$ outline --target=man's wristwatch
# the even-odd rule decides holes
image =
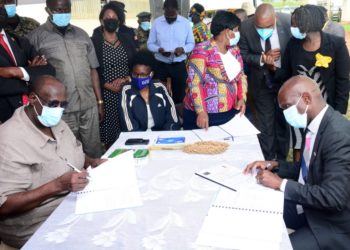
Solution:
[[[97,103],[99,105],[101,105],[105,102],[102,100],[98,100]]]

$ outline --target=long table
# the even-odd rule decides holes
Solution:
[[[148,163],[136,168],[139,186],[143,202],[141,207],[122,209],[82,215],[78,215],[74,213],[76,198],[76,193],[69,194],[60,205],[42,225],[22,249],[27,250],[52,250],[56,249],[69,250],[79,249],[86,250],[100,249],[131,250],[143,249],[156,250],[216,249],[208,247],[197,246],[195,242],[204,219],[214,198],[220,187],[217,185],[194,175],[195,172],[218,164],[227,163],[242,168],[252,161],[263,158],[256,135],[236,138],[231,142],[228,151],[219,155],[190,155],[179,150],[151,151]],[[186,142],[194,142],[200,140],[190,131],[179,131],[177,132],[142,132],[122,133],[120,137],[104,156],[108,156],[114,149],[123,147],[127,138],[149,138],[152,142],[159,136],[186,136]],[[287,232],[285,230],[281,246],[282,250],[292,249]]]

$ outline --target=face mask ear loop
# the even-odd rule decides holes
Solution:
[[[39,102],[42,107],[44,106],[41,102],[39,97],[35,94],[35,96]]]
[[[300,101],[302,97],[302,95],[301,95],[295,105],[296,107]]]
[[[307,105],[305,110],[304,114],[307,113],[309,105]]]

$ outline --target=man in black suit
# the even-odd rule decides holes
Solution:
[[[277,104],[277,92],[282,83],[274,81],[274,73],[275,67],[281,67],[281,56],[291,35],[290,28],[290,16],[283,14],[276,14],[273,8],[270,4],[261,4],[257,9],[254,15],[242,23],[240,29],[241,37],[239,45],[245,66],[249,68],[248,72],[248,93],[252,103],[256,110],[257,117],[255,117],[255,122],[260,131],[259,140],[265,159],[265,160],[280,159],[285,159],[287,155],[289,147],[289,132],[288,127]]]
[[[248,165],[245,170],[246,174],[256,167],[261,169],[256,177],[258,181],[265,186],[281,190],[284,194],[285,201],[284,212],[284,219],[287,227],[296,230],[290,236],[293,249],[348,249],[350,241],[350,122],[343,116],[324,101],[317,83],[305,76],[294,76],[285,83],[280,90],[278,97],[279,105],[283,109],[287,121],[292,125],[298,124],[305,128],[305,135],[302,149],[303,155],[301,162],[295,165],[281,161],[258,161]],[[275,170],[277,175],[270,171]]]
[[[49,65],[44,57],[40,57],[33,47],[29,43],[27,39],[7,34],[4,30],[7,24],[7,14],[4,7],[0,7],[0,85],[0,123],[4,122],[10,118],[16,109],[26,103],[26,94],[28,90],[28,83],[40,75],[54,75],[55,72],[52,66]]]

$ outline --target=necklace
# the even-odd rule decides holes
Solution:
[[[103,35],[104,39],[105,42],[110,45],[114,47],[119,40],[117,36],[116,38],[112,40],[108,40],[105,36],[106,35]]]

